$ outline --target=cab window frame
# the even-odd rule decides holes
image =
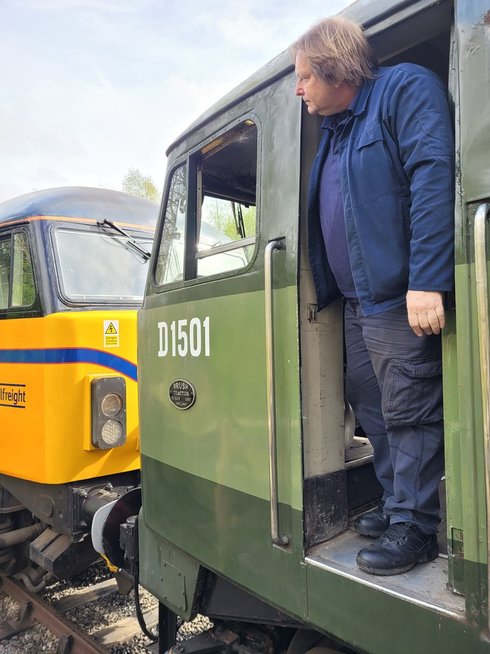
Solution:
[[[262,126],[259,118],[254,112],[247,112],[222,127],[190,150],[183,156],[176,158],[167,174],[166,189],[158,232],[151,278],[157,292],[165,291],[224,278],[228,278],[242,275],[252,268],[258,255],[260,238],[260,196],[262,169]],[[255,206],[255,230],[252,236],[230,241],[218,246],[212,246],[206,249],[198,249],[202,221],[201,205],[205,197],[215,197],[204,194],[200,177],[200,164],[214,154],[210,146],[232,132],[236,132],[238,127],[248,123],[255,128],[255,156],[255,204],[249,206]],[[165,218],[174,176],[180,167],[185,167],[186,199],[185,234],[182,279],[167,282],[159,280],[157,274],[160,257]],[[214,255],[225,254],[251,246],[255,246],[246,264],[229,270],[223,270],[210,274],[198,275],[198,263]]]

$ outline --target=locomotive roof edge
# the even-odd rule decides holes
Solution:
[[[93,218],[119,221],[123,218],[131,218],[131,222],[143,226],[155,226],[158,216],[158,203],[120,191],[91,187],[67,186],[40,190],[12,198],[0,203],[0,225],[7,221],[35,216],[58,216],[78,218]]]
[[[269,85],[274,81],[286,75],[295,68],[289,52],[289,47],[283,51],[226,94],[201,115],[169,145],[166,151],[167,156],[191,134],[197,130],[214,117],[258,90]],[[380,21],[388,19],[400,10],[414,5],[421,6],[437,4],[441,0],[357,0],[337,14],[356,20],[365,26],[367,34],[371,35],[371,27]]]

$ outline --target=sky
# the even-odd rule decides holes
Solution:
[[[132,168],[151,178],[159,191],[163,188],[166,165],[165,151],[168,145],[209,106],[285,49],[313,23],[344,8],[352,0],[0,0],[0,201],[39,189],[68,185],[104,187],[121,190],[124,177]]]

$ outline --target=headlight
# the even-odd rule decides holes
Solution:
[[[112,447],[116,446],[120,444],[121,440],[124,436],[124,430],[122,424],[118,421],[110,419],[103,424],[101,431],[101,437],[103,441],[108,447]]]
[[[91,396],[92,400],[92,444],[101,449],[107,449],[124,445],[126,441],[126,391],[124,377],[103,377],[92,380]]]

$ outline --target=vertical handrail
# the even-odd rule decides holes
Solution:
[[[283,546],[288,544],[288,538],[279,534],[279,507],[277,479],[276,420],[275,375],[274,337],[273,294],[273,288],[272,263],[274,250],[283,249],[283,238],[269,242],[266,246],[264,257],[265,305],[265,332],[266,366],[267,403],[268,425],[269,468],[271,538],[274,544]]]
[[[480,366],[483,424],[485,484],[486,496],[487,538],[487,576],[488,588],[487,592],[488,606],[487,624],[490,628],[490,338],[489,333],[490,319],[488,302],[489,298],[488,291],[487,250],[486,244],[487,220],[489,209],[489,204],[482,204],[477,209],[474,221],[476,299],[477,309]]]

